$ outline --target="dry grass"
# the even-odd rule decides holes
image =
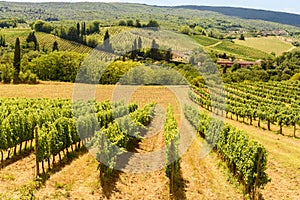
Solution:
[[[96,93],[88,92],[85,91],[76,92],[76,95],[80,95],[80,92],[90,95],[98,101],[103,101],[108,100],[119,101],[121,100],[133,102],[137,102],[141,106],[151,102],[156,102],[156,103],[165,107],[170,103],[175,107],[175,113],[178,113],[179,108],[176,106],[177,102],[176,96],[171,92],[171,90],[163,86],[143,86],[137,87],[133,86],[99,85],[97,86],[93,86],[87,87],[92,90],[96,88]],[[14,85],[0,84],[0,97],[11,98],[15,97],[38,98],[48,98],[52,99],[57,98],[65,98],[72,99],[74,91],[74,83],[54,82],[41,82],[41,84],[35,85],[25,85],[27,84]],[[84,87],[80,87],[80,90],[84,90]]]

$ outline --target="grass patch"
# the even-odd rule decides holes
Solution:
[[[295,52],[300,51],[300,47],[297,47],[293,49],[292,52]]]
[[[2,174],[4,175],[0,175],[0,180],[3,181],[14,181],[15,180],[15,176],[12,174]]]

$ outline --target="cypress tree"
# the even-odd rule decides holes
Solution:
[[[113,52],[112,46],[110,42],[110,38],[108,30],[107,30],[104,37],[104,50],[109,52]]]
[[[138,39],[138,49],[141,50],[142,48],[142,40],[140,36]]]
[[[35,32],[34,31],[30,33],[26,39],[27,44],[28,43],[33,42],[34,44],[34,50],[40,51],[39,50],[39,44],[35,35]]]
[[[135,38],[133,45],[132,46],[131,58],[133,61],[136,57],[137,53],[137,41]]]
[[[59,51],[58,44],[56,40],[53,44],[53,48],[52,51]]]
[[[80,25],[81,24],[77,23],[77,38],[80,38],[80,33],[81,33],[80,29]]]
[[[6,43],[5,38],[4,36],[0,35],[0,46],[5,47],[6,47]]]
[[[165,60],[165,61],[170,62],[170,61],[172,58],[172,49],[170,48],[166,51]]]
[[[33,31],[33,35],[34,49],[35,51],[39,51],[39,44],[37,39]]]
[[[239,40],[245,40],[245,37],[242,33],[239,38]]]
[[[19,38],[16,38],[15,48],[14,55],[14,60],[13,65],[15,69],[14,78],[14,83],[18,83],[19,81],[20,65],[21,59],[21,55],[20,42]]]
[[[159,58],[158,54],[158,50],[159,46],[153,38],[152,45],[150,51],[150,57],[154,60],[158,60],[159,59],[158,56]]]
[[[138,28],[142,27],[141,22],[140,24],[140,20],[137,19],[136,22],[135,26]]]
[[[82,37],[84,35],[86,35],[86,23],[84,22],[82,24],[81,33]]]

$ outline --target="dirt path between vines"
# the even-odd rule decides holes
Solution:
[[[30,155],[7,166],[2,169],[0,169],[0,199],[8,199],[13,197],[14,196],[20,195],[20,190],[22,190],[22,186],[26,185],[32,181],[34,179],[35,175],[35,156],[34,154],[30,154]],[[26,192],[28,191],[23,191]]]

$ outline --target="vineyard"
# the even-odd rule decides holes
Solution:
[[[152,5],[132,3],[68,2],[4,2],[0,6],[0,200],[23,199],[88,199],[198,200],[224,199],[233,200],[300,200],[300,26],[297,22],[300,14],[268,11],[273,5],[261,5],[261,10],[243,8],[204,6],[191,5],[187,6],[168,6],[165,1]]]
[[[239,58],[247,60],[251,60],[255,61],[259,59],[268,58],[269,54],[255,48],[245,46],[228,41],[223,41],[210,49],[221,53],[222,52],[226,52],[226,54],[233,55]]]
[[[43,32],[37,32],[36,35],[39,45],[41,49],[45,49],[52,50],[54,41],[57,41],[59,49],[59,50],[64,51],[71,51],[81,53],[87,53],[91,52],[92,48],[86,46],[81,44],[63,39],[60,38],[51,34],[41,33]],[[31,31],[33,30],[29,29],[7,29],[3,30],[0,30],[0,34],[4,36],[6,40],[9,45],[14,45],[16,38],[19,37],[21,42],[21,45],[25,45],[26,41],[26,39]]]
[[[96,135],[96,141],[101,138],[102,132],[113,144],[123,148],[128,148],[134,144],[133,140],[138,140],[139,136],[138,134],[150,121],[153,115],[153,108],[155,104],[151,104],[145,107],[141,110],[137,110],[138,105],[134,104],[126,106],[122,103],[116,103],[112,104],[108,102],[97,103],[92,101],[87,103],[85,102],[76,102],[73,108],[76,112],[73,115],[71,100],[51,100],[45,99],[41,100],[11,99],[1,99],[2,112],[1,119],[1,132],[0,137],[2,142],[0,147],[1,153],[1,162],[4,162],[4,152],[8,152],[6,158],[9,159],[12,149],[14,156],[17,154],[17,146],[19,146],[18,154],[22,154],[22,147],[23,143],[25,151],[30,141],[30,148],[35,139],[35,149],[37,161],[42,164],[42,170],[45,174],[44,161],[48,161],[48,169],[51,169],[50,157],[54,165],[55,159],[58,155],[60,161],[62,160],[61,153],[65,151],[69,154],[69,148],[80,148],[81,144],[87,145],[88,142],[92,143],[91,139]],[[96,146],[99,150],[100,154],[102,149],[110,150],[111,148],[104,148]],[[133,131],[132,133],[124,132],[126,131]],[[37,169],[37,175],[41,172]]]
[[[93,101],[86,102],[82,101],[72,102],[66,99],[29,99],[16,98],[12,99],[1,99],[1,109],[2,109],[0,138],[2,142],[0,147],[1,153],[1,163],[4,163],[4,154],[8,160],[12,151],[14,157],[34,145],[36,158],[36,172],[37,176],[51,170],[55,166],[57,156],[62,163],[63,155],[69,156],[70,152],[76,151],[84,145],[96,152],[96,157],[99,162],[100,177],[103,182],[110,180],[114,173],[118,158],[126,151],[132,151],[143,138],[142,134],[146,131],[154,116],[155,103],[151,103],[138,110],[138,104],[131,103],[127,107],[123,102],[113,103],[106,101],[100,103]],[[260,188],[269,181],[265,173],[267,155],[264,148],[255,142],[248,139],[245,134],[230,126],[224,126],[221,132],[222,136],[214,135],[215,131],[220,132],[223,123],[198,113],[190,107],[185,106],[185,116],[199,132],[201,136],[203,133],[208,143],[216,142],[217,150],[228,164],[233,173],[244,182],[245,190],[254,197],[256,189]],[[166,165],[165,172],[170,181],[170,194],[176,193],[182,180],[180,170],[180,163],[178,146],[180,141],[180,135],[174,115],[173,108],[169,105],[166,112],[166,119],[164,127],[164,137],[166,148]],[[244,148],[241,154],[245,156],[242,163],[238,163],[236,159],[241,159],[240,147]],[[210,120],[215,122],[213,130],[209,129]],[[241,134],[237,138],[230,135]],[[231,147],[232,143],[240,145]],[[248,144],[249,148],[244,149]],[[47,170],[44,164],[47,163]]]
[[[227,124],[223,124],[222,121],[212,118],[205,114],[199,112],[192,107],[186,105],[184,109],[185,115],[190,122],[197,130],[218,153],[223,160],[225,161],[232,172],[241,182],[245,187],[247,193],[251,194],[253,199],[255,197],[255,193],[258,188],[263,188],[265,184],[267,184],[269,180],[265,171],[267,167],[267,154],[266,149],[255,141],[250,140],[245,132],[239,130]]]
[[[267,130],[271,130],[271,125],[274,124],[279,127],[279,134],[285,134],[282,127],[293,127],[293,134],[288,133],[287,135],[291,135],[296,138],[297,126],[300,126],[299,105],[299,82],[271,82],[267,83],[250,83],[228,84],[224,88],[217,85],[200,86],[199,88],[195,87],[193,89],[194,92],[190,92],[190,98],[202,106],[211,111],[223,116],[229,117],[229,113],[231,119],[235,116],[237,121],[242,118],[243,122],[247,119],[252,126],[254,121],[257,121],[257,126],[260,127],[262,122],[267,122]]]
[[[145,101],[140,108],[134,103],[127,105],[121,102],[113,103],[106,101],[97,102],[93,101],[73,103],[66,99],[38,99],[12,98],[1,98],[1,105],[2,112],[1,119],[1,141],[6,141],[1,144],[2,159],[1,164],[4,168],[1,173],[0,178],[6,181],[9,174],[4,177],[3,173],[15,165],[9,163],[20,162],[24,159],[33,159],[29,152],[35,149],[34,158],[39,164],[31,163],[35,170],[39,165],[39,173],[43,178],[47,174],[46,186],[55,180],[59,183],[61,173],[52,173],[62,166],[62,172],[67,173],[71,168],[63,166],[66,161],[72,166],[79,162],[89,162],[90,176],[96,173],[94,180],[100,177],[100,186],[93,186],[97,196],[106,191],[106,186],[111,184],[123,190],[126,186],[119,186],[120,182],[129,179],[133,181],[149,179],[149,175],[131,175],[117,173],[114,169],[120,167],[120,158],[126,156],[126,152],[140,151],[143,146],[148,143],[149,138],[144,138],[153,120],[157,121],[154,110],[157,104],[146,104],[147,95],[153,96],[155,90],[148,87],[144,92],[139,94],[143,96],[141,100]],[[262,192],[267,197],[272,193],[264,193],[263,187],[266,187],[268,192],[270,186],[275,187],[273,179],[279,181],[273,173],[269,174],[273,170],[273,160],[288,164],[284,157],[273,152],[272,139],[267,142],[259,134],[254,140],[255,132],[245,132],[229,123],[222,122],[212,117],[206,112],[193,108],[191,103],[183,108],[187,121],[197,130],[199,136],[203,137],[203,142],[210,145],[219,162],[223,163],[237,182],[242,186],[244,192],[250,196],[257,195]],[[155,143],[166,147],[165,154],[160,158],[165,160],[166,165],[163,170],[151,175],[160,180],[159,184],[164,194],[173,194],[179,197],[201,198],[191,192],[193,185],[187,184],[187,180],[194,184],[192,177],[188,172],[197,168],[191,168],[190,158],[200,163],[204,161],[195,156],[195,149],[188,152],[189,157],[184,156],[177,160],[181,139],[185,138],[182,125],[178,125],[178,108],[175,108],[175,115],[171,106],[167,106],[167,102],[163,104],[166,108],[163,131]],[[259,84],[246,84],[250,88],[254,88],[252,93],[259,98],[285,102],[287,106],[297,104],[297,82],[275,83],[270,82],[263,85],[263,89],[270,91],[264,96],[258,92]],[[222,104],[210,101],[208,97],[204,106],[215,113],[226,115],[226,110],[222,112],[220,108]],[[82,151],[85,145],[97,159],[83,154],[84,161],[77,160],[75,155]],[[41,191],[29,190],[40,197],[46,197],[41,194],[46,192],[47,187],[42,186]],[[289,90],[294,91],[294,100],[287,101]],[[294,146],[282,146],[281,151],[293,151]],[[194,93],[189,93],[190,97],[204,95],[194,88]],[[243,94],[242,90],[246,85],[236,85],[231,87],[240,87],[239,92]],[[236,119],[235,115],[228,111],[227,117]],[[287,134],[290,128],[283,127],[283,133]],[[261,127],[267,125],[267,121],[261,120]],[[213,91],[209,86],[200,91]],[[221,87],[215,89],[214,93],[220,94]],[[210,93],[212,97],[221,100],[221,96],[214,95]],[[112,187],[109,193],[118,194]],[[258,118],[252,118],[253,124],[258,122]],[[250,119],[245,117],[244,121],[250,123]],[[229,93],[227,84],[224,92]],[[243,117],[238,115],[240,124]],[[291,162],[295,163],[299,161],[295,158]],[[56,188],[51,195],[58,192]],[[10,196],[0,196],[5,199]],[[282,98],[278,95],[282,91]],[[48,198],[55,198],[55,196],[48,196]],[[199,170],[197,175],[202,176]],[[77,165],[75,170],[81,168]],[[291,141],[294,138],[286,138]],[[268,158],[270,153],[272,159]],[[192,145],[192,149],[196,147]],[[67,195],[68,191],[63,195]],[[113,198],[121,198],[117,196]]]

